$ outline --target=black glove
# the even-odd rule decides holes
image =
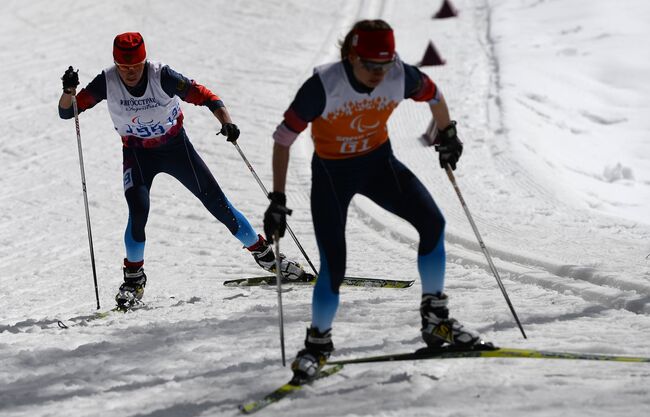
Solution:
[[[439,153],[439,160],[441,168],[445,169],[447,164],[451,165],[452,170],[456,170],[456,165],[462,153],[463,147],[463,143],[457,138],[456,123],[457,122],[453,121],[444,130],[439,131],[435,143],[434,142],[435,148]]]
[[[219,133],[227,137],[227,141],[231,142],[235,142],[239,137],[240,135],[240,131],[238,127],[234,124],[232,123],[226,123],[222,125],[222,128]]]
[[[71,65],[65,72],[61,78],[63,87],[63,91],[68,94],[70,94],[72,90],[76,88],[79,84],[78,69],[76,72]]]
[[[286,229],[286,216],[291,215],[292,211],[286,207],[286,197],[284,193],[280,192],[271,192],[268,196],[270,203],[264,215],[264,231],[266,236],[266,240],[270,243],[273,243],[275,234],[277,231],[279,237],[283,237]]]

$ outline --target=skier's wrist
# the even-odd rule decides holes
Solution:
[[[268,197],[271,202],[271,203],[282,206],[286,206],[286,197],[285,193],[276,191],[275,191],[268,193]]]

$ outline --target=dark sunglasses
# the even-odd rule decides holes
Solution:
[[[395,63],[395,59],[390,61],[380,62],[368,61],[360,58],[359,60],[365,69],[370,72],[379,72],[386,73],[392,68]]]

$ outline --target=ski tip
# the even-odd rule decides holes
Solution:
[[[343,365],[325,366],[315,377],[308,380],[303,380],[299,379],[294,375],[291,380],[278,388],[263,398],[243,404],[237,406],[241,414],[251,414],[255,413],[269,405],[277,402],[289,395],[300,390],[305,386],[317,380],[330,376],[343,369]]]

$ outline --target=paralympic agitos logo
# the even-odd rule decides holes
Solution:
[[[143,126],[150,126],[154,125],[154,121],[153,119],[149,121],[143,121],[141,120],[141,116],[136,116],[131,119],[131,123]]]
[[[374,124],[364,123],[363,118],[364,114],[360,114],[353,118],[350,124],[350,128],[357,131],[357,132],[362,133],[370,130],[375,129],[379,126],[380,122],[376,120]]]

